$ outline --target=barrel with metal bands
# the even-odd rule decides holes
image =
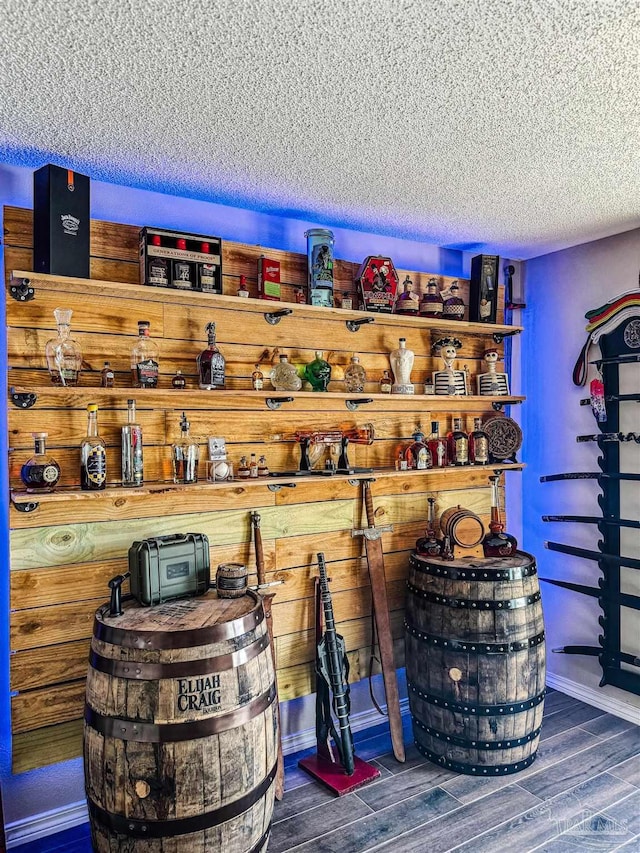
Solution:
[[[484,526],[480,518],[472,511],[458,505],[445,510],[440,517],[440,526],[444,536],[449,536],[451,542],[464,548],[472,548],[481,543],[485,534]]]

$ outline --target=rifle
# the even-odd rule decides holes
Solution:
[[[551,650],[555,653],[574,654],[603,657],[603,666],[609,658],[609,663],[623,662],[640,668],[640,657],[628,653],[616,651],[609,651],[601,647],[574,645],[569,645]]]
[[[542,521],[547,522],[573,522],[597,524],[604,524],[609,526],[613,526],[638,529],[640,526],[640,521],[636,520],[621,519],[606,517],[598,517],[574,515],[542,515]]]
[[[612,602],[636,610],[640,610],[640,597],[625,593],[613,594],[606,589],[552,579],[540,577],[540,580],[554,585],[563,588],[596,598],[601,598],[608,602]]]
[[[555,542],[545,541],[544,547],[550,550],[572,555],[595,561],[602,561],[634,569],[640,569],[640,560],[628,557],[604,553],[576,547]]]
[[[598,480],[617,480],[640,481],[640,474],[634,473],[617,473],[589,472],[581,473],[563,473],[544,476],[540,477],[540,482],[549,482],[565,480],[595,479]]]

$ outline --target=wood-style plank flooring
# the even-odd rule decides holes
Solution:
[[[478,779],[444,770],[426,760],[413,746],[408,746],[406,764],[398,764],[392,756],[386,723],[356,734],[356,754],[380,768],[381,778],[345,797],[337,798],[297,767],[297,760],[312,750],[286,757],[286,795],[276,806],[268,853],[434,853],[456,850],[466,853],[528,853],[535,850],[541,853],[608,853],[615,850],[640,851],[640,728],[552,690],[545,701],[545,714],[537,760],[531,767],[515,775],[494,779]],[[87,824],[70,831],[14,849],[22,853],[90,853]],[[405,720],[405,743],[412,743],[410,720]]]

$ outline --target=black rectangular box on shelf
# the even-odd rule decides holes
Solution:
[[[34,253],[33,270],[38,273],[90,278],[90,181],[89,177],[53,164],[48,164],[34,172],[34,216],[33,221],[34,243]]]
[[[469,303],[469,321],[476,322],[496,323],[497,313],[498,291],[499,256],[487,255],[479,255],[472,258]]]
[[[145,227],[140,230],[139,241],[140,283],[146,285],[172,287],[180,289],[222,294],[222,240],[217,237],[181,232],[149,227]]]

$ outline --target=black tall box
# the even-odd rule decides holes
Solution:
[[[55,165],[49,164],[34,172],[34,272],[88,278],[90,274],[90,182],[89,177]]]
[[[471,267],[469,306],[469,321],[476,322],[495,323],[497,315],[499,256],[485,255],[479,255],[472,258]]]

